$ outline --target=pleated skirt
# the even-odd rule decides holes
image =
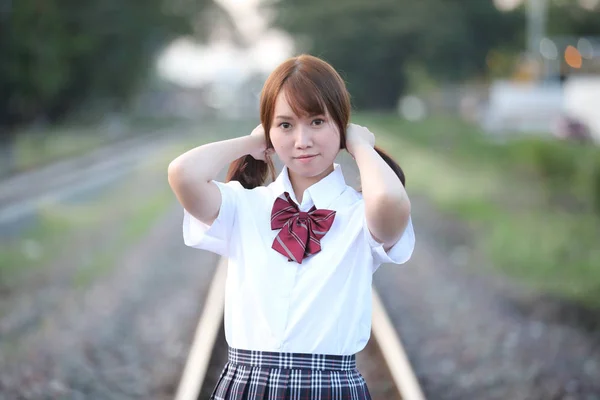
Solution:
[[[371,399],[365,380],[357,369],[355,355],[347,356],[253,351],[229,348],[228,361],[223,370],[210,398],[212,400],[317,400],[362,400]]]

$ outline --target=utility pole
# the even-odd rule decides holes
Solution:
[[[527,38],[528,42],[527,44],[529,56],[536,56],[540,54],[539,47],[541,40],[545,37],[546,31],[546,25],[548,0],[527,0]]]
[[[546,24],[547,16],[548,0],[526,0],[527,19],[526,23],[527,39],[527,57],[533,65],[538,65],[541,69],[545,69],[546,63],[540,53],[540,44],[542,40],[546,35]]]

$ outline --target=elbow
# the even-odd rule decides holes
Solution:
[[[396,221],[389,229],[389,234],[392,239],[400,237],[404,231],[408,223],[410,217],[411,209],[410,201],[406,195],[402,196],[385,196],[379,200],[379,210],[387,210],[386,214],[390,221]]]
[[[189,169],[183,161],[179,159],[175,159],[169,164],[167,174],[168,182],[173,190],[177,190],[192,183],[191,181],[193,180]]]
[[[395,232],[395,238],[398,239],[401,237],[405,230],[410,218],[411,210],[411,204],[408,197],[405,192],[404,195],[399,196],[395,196],[390,200],[389,207],[393,210],[392,213],[394,219],[397,223],[398,228]]]
[[[366,211],[370,229],[374,235],[381,242],[387,245],[393,244],[401,238],[408,224],[411,210],[411,205],[408,197],[391,196],[386,194],[378,197],[373,203],[373,207],[367,207]]]
[[[411,204],[409,199],[405,192],[398,194],[394,194],[386,193],[376,196],[374,203],[377,210],[387,210],[385,214],[393,216],[395,220],[400,220],[408,222],[411,211]]]
[[[167,174],[169,185],[173,188],[180,182],[183,175],[184,175],[183,170],[181,163],[177,158],[169,164]]]

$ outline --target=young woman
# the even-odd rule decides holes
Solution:
[[[370,399],[369,390],[355,363],[355,354],[364,348],[370,337],[372,273],[383,263],[404,264],[411,256],[415,241],[403,173],[398,165],[374,145],[375,137],[367,128],[349,123],[351,106],[349,95],[339,74],[325,61],[309,55],[302,55],[287,60],[274,70],[265,83],[260,100],[261,124],[247,136],[206,144],[184,153],[169,164],[169,183],[184,209],[183,233],[185,245],[214,252],[229,258],[225,305],[225,331],[229,349],[229,359],[213,392],[212,399]],[[343,148],[351,154],[359,168],[362,190],[358,192],[346,184],[341,167],[333,161]],[[276,179],[271,156],[275,153],[285,166]],[[226,183],[216,181],[217,174],[230,163]],[[269,174],[274,181],[264,186]]]

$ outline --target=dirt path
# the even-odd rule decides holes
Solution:
[[[423,199],[413,197],[413,219],[417,237],[417,246],[411,262],[404,266],[383,266],[375,275],[375,282],[383,301],[400,333],[427,397],[434,400],[483,399],[539,400],[556,399],[600,399],[600,350],[598,338],[568,324],[541,318],[535,314],[523,314],[517,305],[524,298],[524,291],[501,277],[483,272],[481,266],[484,261],[469,248],[468,236],[461,225],[444,217]]]

